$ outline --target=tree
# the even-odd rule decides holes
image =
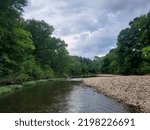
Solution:
[[[79,61],[77,57],[73,56],[71,56],[70,59],[69,73],[71,76],[81,76],[82,74],[81,62]]]
[[[143,58],[147,61],[150,62],[150,46],[146,46],[148,47],[143,48],[142,53]]]
[[[138,73],[145,74],[150,73],[150,46],[146,46],[148,47],[143,48],[142,53],[143,62],[141,64],[138,71],[140,72]]]
[[[37,64],[39,64],[44,70],[45,66],[53,69],[56,75],[60,77],[66,73],[67,73],[69,57],[69,54],[66,48],[67,46],[67,44],[62,40],[58,38],[56,38],[51,36],[54,30],[55,29],[44,21],[39,21],[32,19],[34,20],[27,20],[25,24],[26,24],[25,29],[31,33],[32,35],[32,39],[36,49],[35,50],[34,55],[36,59]]]
[[[51,46],[49,43],[50,36],[54,30],[52,26],[48,25],[45,21],[41,20],[43,21],[39,21],[32,19],[34,20],[27,20],[25,24],[26,24],[25,29],[31,33],[32,35],[32,39],[35,46],[35,50],[34,54],[37,62],[44,65],[45,64],[49,64],[50,60],[47,60],[50,52],[49,50]]]
[[[15,72],[15,71],[18,67],[17,63],[18,61],[18,59],[13,56],[18,54],[20,50],[18,49],[20,45],[17,42],[17,38],[15,38],[16,34],[18,36],[16,31],[18,27],[19,19],[20,21],[22,11],[23,11],[22,7],[26,6],[27,2],[26,0],[4,0],[6,1],[1,1],[0,6],[0,60],[1,64],[0,65],[0,76],[9,75]],[[19,35],[25,35],[23,34],[19,33],[21,34]],[[27,34],[26,36],[25,40],[27,38]]]
[[[115,50],[111,50],[110,53],[105,56],[101,70],[104,73],[110,73],[129,74],[142,74],[149,73],[149,59],[148,61],[149,53],[150,39],[150,13],[146,14],[148,15],[144,15],[136,18],[132,21],[129,23],[129,27],[121,31],[118,37],[117,43],[117,47]]]

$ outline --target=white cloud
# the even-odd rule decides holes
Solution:
[[[88,57],[92,58],[96,55],[104,55],[109,52],[110,49],[116,46],[116,42],[117,36],[122,29],[128,26],[128,23],[135,17],[148,12],[150,7],[150,3],[149,0],[125,0],[127,1],[119,0],[100,0],[102,1],[96,0],[29,0],[29,5],[25,9],[24,17],[27,19],[34,18],[40,20],[44,20],[50,24],[54,26],[55,30],[54,35],[59,37],[65,40],[68,45],[68,50],[72,55],[76,55]]]

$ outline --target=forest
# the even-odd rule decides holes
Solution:
[[[125,75],[138,74],[150,74],[150,13],[136,18],[129,23],[129,27],[121,31],[118,36],[117,43],[117,47],[111,50],[107,55],[103,57],[99,57],[95,56],[95,58],[91,60],[91,59],[75,56],[70,55],[67,49],[67,44],[61,38],[57,38],[53,36],[54,28],[43,20],[39,21],[40,20],[31,19],[25,20],[22,15],[23,7],[27,6],[27,0],[6,0],[0,2],[0,84],[5,84],[10,83],[10,84],[23,82],[28,80],[41,79],[68,77],[80,77],[84,75],[98,74],[102,73],[107,74],[121,74]]]
[[[150,72],[150,11],[148,14],[138,17],[137,16],[134,20],[129,23],[129,27],[121,31],[118,37],[117,42],[117,48],[110,50],[109,54],[107,54],[103,60],[103,63],[101,68],[101,72],[104,73],[121,74],[126,75],[137,74],[149,74]]]

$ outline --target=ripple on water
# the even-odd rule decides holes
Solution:
[[[39,85],[34,87],[28,88],[24,88],[15,92],[15,93],[6,96],[2,98],[0,98],[0,112],[43,112],[50,113],[48,112],[55,113],[85,113],[120,113],[129,112],[128,108],[117,101],[113,99],[111,99],[99,93],[93,88],[88,87],[81,84],[81,82],[77,81],[71,82],[73,81],[50,81],[50,82]]]

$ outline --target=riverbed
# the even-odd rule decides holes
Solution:
[[[131,112],[131,110],[125,105],[121,103],[116,100],[106,96],[100,93],[94,88],[89,87],[84,85],[81,81],[73,80],[75,81],[51,81],[40,84],[38,84],[34,86],[27,86],[17,90],[11,94],[0,96],[0,112],[3,113],[29,113],[34,112],[43,113],[122,113]]]

